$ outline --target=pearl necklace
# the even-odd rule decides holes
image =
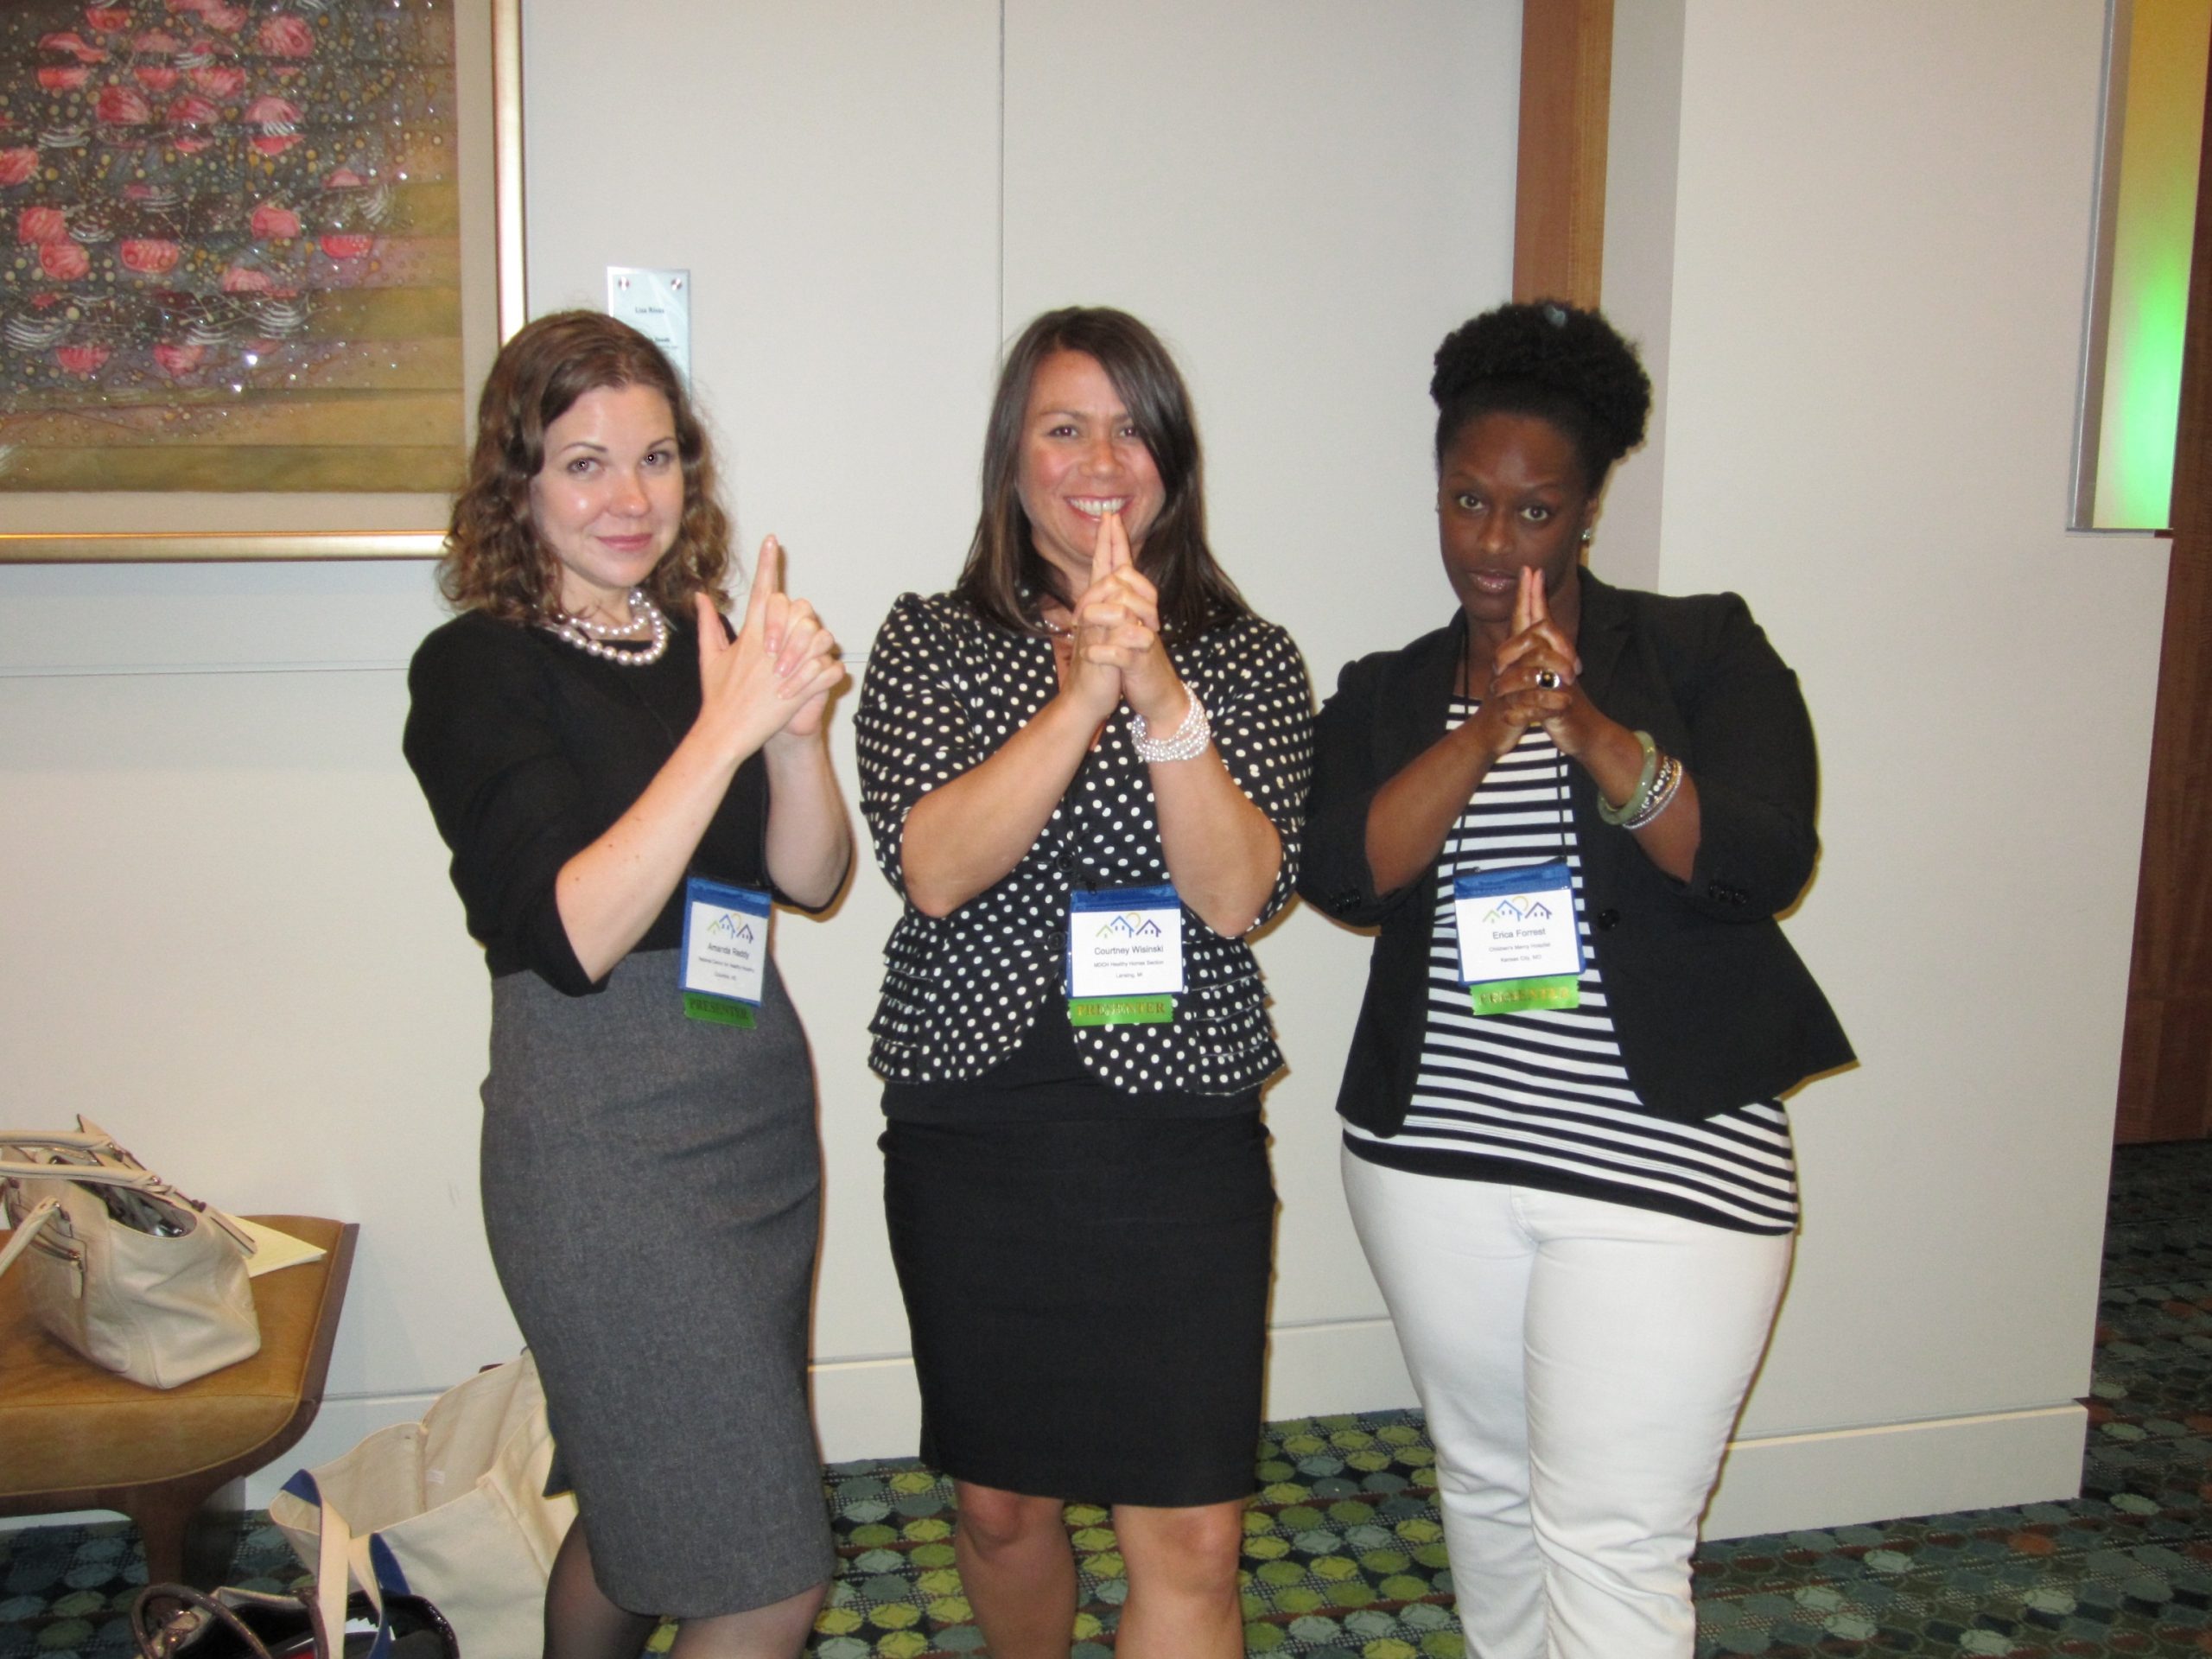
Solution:
[[[641,588],[632,588],[627,597],[629,620],[621,624],[604,624],[564,613],[545,620],[543,626],[559,639],[592,655],[624,666],[644,667],[658,661],[667,652],[671,631],[667,617]],[[652,641],[635,649],[619,648],[605,642],[632,632],[642,622],[651,627]]]

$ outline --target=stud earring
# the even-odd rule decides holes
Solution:
[[[1586,527],[1580,532],[1580,540],[1582,544],[1586,547],[1593,541],[1593,528]]]

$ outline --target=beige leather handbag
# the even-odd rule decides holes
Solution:
[[[227,1216],[176,1191],[147,1169],[105,1131],[80,1116],[77,1133],[0,1132],[0,1194],[13,1230],[0,1254],[0,1273],[21,1258],[29,1306],[47,1333],[100,1367],[154,1389],[170,1389],[257,1353],[261,1338],[245,1263],[255,1247],[249,1235]]]

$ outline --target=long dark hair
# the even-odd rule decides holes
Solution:
[[[1163,636],[1193,638],[1222,623],[1249,613],[1249,608],[1210,551],[1205,535],[1200,447],[1186,387],[1166,347],[1145,324],[1118,308],[1077,307],[1047,312],[1028,325],[1007,354],[987,425],[979,519],[955,594],[982,616],[1014,632],[1046,633],[1039,612],[1040,597],[1052,590],[1052,570],[1037,550],[1017,490],[1031,385],[1042,362],[1058,351],[1079,352],[1097,360],[1115,386],[1160,477],[1164,503],[1138,554],[1139,568],[1158,589]]]
[[[530,624],[558,610],[562,580],[558,562],[537,533],[531,508],[531,483],[543,467],[545,430],[588,391],[640,385],[662,393],[672,414],[683,484],[683,508],[674,543],[644,586],[662,608],[688,618],[693,593],[706,591],[725,609],[729,526],[716,498],[715,467],[706,436],[679,378],[652,340],[603,314],[578,310],[550,315],[526,325],[503,346],[480,395],[474,444],[466,479],[456,497],[438,575],[442,593],[458,609],[480,609],[503,620]]]

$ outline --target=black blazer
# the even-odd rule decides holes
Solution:
[[[1589,776],[1571,766],[1569,790],[1593,946],[1630,1082],[1652,1113],[1687,1121],[1775,1096],[1808,1077],[1854,1058],[1834,1012],[1773,919],[1806,886],[1815,858],[1815,744],[1796,681],[1735,594],[1669,597],[1614,588],[1581,572],[1580,684],[1597,707],[1681,759],[1697,781],[1703,832],[1690,880],[1679,883],[1650,863],[1627,831],[1604,823]],[[1435,908],[1433,871],[1394,893],[1376,893],[1365,854],[1365,822],[1376,791],[1444,733],[1465,623],[1458,619],[1404,647],[1348,664],[1319,719],[1300,893],[1332,915],[1353,925],[1381,924],[1337,1109],[1355,1124],[1388,1136],[1402,1128],[1419,1067]]]

